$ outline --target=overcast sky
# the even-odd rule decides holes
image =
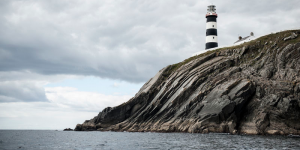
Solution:
[[[225,0],[203,1],[189,0],[182,1],[162,0],[68,0],[0,0],[0,129],[61,129],[69,127],[74,128],[77,123],[81,123],[97,115],[99,111],[108,106],[116,106],[130,99],[139,89],[142,85],[164,67],[181,61],[188,58],[198,52],[204,52],[205,43],[206,7],[212,3],[216,5],[217,13],[219,47],[231,45],[238,39],[238,35],[247,36],[252,32],[258,36],[278,31],[300,27],[300,12],[298,0],[285,1],[281,0]]]

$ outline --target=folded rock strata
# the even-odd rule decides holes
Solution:
[[[91,131],[95,130],[104,131],[121,131],[142,132],[146,131],[157,132],[180,132],[201,133],[216,132],[220,133],[245,134],[300,134],[300,38],[297,36],[300,32],[299,30],[291,30],[278,33],[267,35],[253,41],[236,46],[217,49],[197,56],[192,57],[180,63],[168,66],[161,70],[143,86],[137,94],[127,102],[118,106],[106,108],[91,120],[87,120],[82,124],[78,124],[75,129],[77,131]]]

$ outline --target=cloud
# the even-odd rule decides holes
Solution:
[[[77,123],[82,123],[84,120],[93,118],[98,112],[105,108],[109,106],[116,106],[130,99],[132,97],[129,95],[107,95],[95,92],[84,92],[72,87],[46,87],[45,90],[47,99],[50,101],[44,102],[40,101],[28,103],[29,102],[20,102],[0,103],[0,129],[61,129],[69,127],[74,128]]]
[[[128,101],[131,97],[132,96],[126,95],[122,95],[118,96],[114,95],[107,95],[99,93],[93,92],[89,92],[79,91],[78,89],[71,87],[50,87],[52,88],[46,87],[48,88],[45,88],[47,98],[48,98],[50,102],[55,104],[62,108],[67,108],[74,109],[80,111],[93,111],[97,112],[109,106],[112,107],[119,105],[124,102]]]
[[[115,88],[119,88],[120,86],[120,84],[116,83],[114,83],[113,86]]]
[[[25,101],[29,102],[40,101],[48,101],[46,98],[43,86],[43,83],[37,82],[17,81],[3,81],[1,82],[0,83],[0,102],[16,102]]]
[[[177,61],[181,57],[175,53],[181,49],[190,47],[190,43],[196,43],[193,39],[187,36],[182,25],[175,25],[178,19],[184,19],[183,16],[177,19],[173,17],[173,9],[168,7],[168,13],[164,16],[160,17],[161,11],[166,10],[168,4],[157,2],[139,2],[135,1],[127,2],[124,1],[112,3],[108,1],[89,1],[79,5],[82,6],[75,9],[74,6],[80,3],[78,1],[73,4],[69,4],[64,1],[55,3],[44,1],[15,1],[5,5],[10,8],[2,14],[0,26],[1,33],[0,38],[0,45],[2,57],[0,65],[0,71],[11,71],[28,70],[42,74],[65,74],[92,75],[106,78],[119,79],[134,82],[144,82],[164,66]],[[197,20],[192,19],[190,23],[196,24]],[[139,6],[135,9],[132,9],[133,6]],[[182,12],[184,9],[178,8]]]
[[[38,74],[51,75],[63,74],[88,76],[89,75],[138,83],[147,81],[159,70],[167,65],[181,61],[189,57],[195,52],[204,51],[205,21],[206,6],[210,3],[206,1],[195,1],[189,0],[175,3],[169,0],[165,1],[138,1],[134,0],[126,1],[93,0],[85,1],[40,1],[31,0],[27,1],[2,1],[0,20],[0,72],[29,70]],[[300,21],[296,19],[300,13],[297,7],[298,0],[286,2],[277,0],[273,1],[232,1],[214,1],[217,6],[219,34],[219,45],[229,45],[236,41],[238,35],[246,36],[252,31],[257,35],[265,34],[275,30],[281,30],[298,26]]]
[[[0,103],[15,102],[49,102],[45,94],[45,90],[44,86],[52,82],[58,82],[68,78],[70,79],[75,78],[73,79],[80,78],[80,76],[68,75],[59,75],[53,76],[43,75],[28,71],[10,71],[8,72],[0,72]]]

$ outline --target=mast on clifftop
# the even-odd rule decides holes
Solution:
[[[209,49],[211,48],[218,47],[217,29],[217,15],[215,7],[217,7],[214,5],[209,5],[207,10],[206,19],[207,17],[206,26],[206,45],[205,49]]]

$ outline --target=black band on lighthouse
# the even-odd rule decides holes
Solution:
[[[212,16],[207,16],[206,19],[207,17],[207,22],[217,22],[216,18],[218,17],[216,16],[210,15]]]
[[[217,36],[217,29],[206,29],[206,36],[213,35]]]
[[[214,42],[208,42],[210,43],[206,43],[206,49],[215,48],[213,47],[218,47],[218,43]]]

